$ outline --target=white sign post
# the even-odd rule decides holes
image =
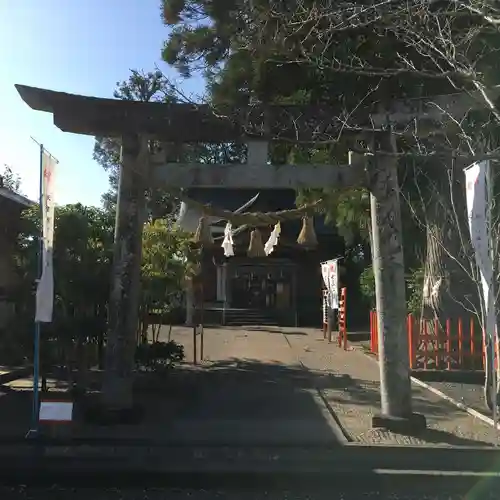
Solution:
[[[321,263],[322,274],[325,286],[328,293],[328,306],[334,310],[338,310],[339,306],[338,289],[338,259],[333,259]]]
[[[40,406],[39,419],[40,423],[49,423],[53,424],[64,423],[71,423],[73,416],[73,403],[69,401],[64,401],[46,400],[41,402]]]
[[[73,418],[73,402],[69,401],[55,400],[42,400],[40,404],[39,413],[39,423],[45,427],[45,428],[53,438],[61,434],[61,430],[64,435],[71,431],[71,425]]]

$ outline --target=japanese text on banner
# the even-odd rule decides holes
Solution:
[[[338,309],[339,305],[338,294],[338,259],[334,259],[325,262],[321,264],[323,280],[328,293],[328,304],[331,309]]]
[[[54,291],[53,264],[54,217],[55,204],[54,201],[54,179],[56,160],[44,151],[42,151],[42,194],[41,198],[42,212],[42,243],[41,247],[42,255],[42,270],[40,280],[38,284],[36,296],[36,315],[35,320],[39,322],[52,322]]]

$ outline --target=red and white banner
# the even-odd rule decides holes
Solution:
[[[55,209],[54,196],[54,181],[56,160],[46,152],[42,150],[42,191],[41,195],[42,215],[42,270],[36,293],[36,310],[35,321],[49,323],[52,321],[54,294],[53,259],[54,223],[54,213]]]
[[[339,309],[338,286],[338,259],[334,259],[321,263],[322,274],[326,289],[328,293],[328,304],[331,309]]]

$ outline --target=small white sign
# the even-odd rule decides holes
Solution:
[[[61,401],[42,401],[40,405],[39,420],[42,422],[72,422],[73,406],[73,402]]]
[[[338,259],[334,259],[321,263],[321,267],[324,283],[328,292],[328,304],[331,309],[339,309],[338,288]]]

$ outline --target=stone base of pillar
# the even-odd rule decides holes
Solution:
[[[382,428],[389,431],[402,434],[415,434],[424,431],[426,428],[426,419],[424,415],[416,413],[414,413],[407,417],[396,417],[379,414],[372,417],[372,428]]]

